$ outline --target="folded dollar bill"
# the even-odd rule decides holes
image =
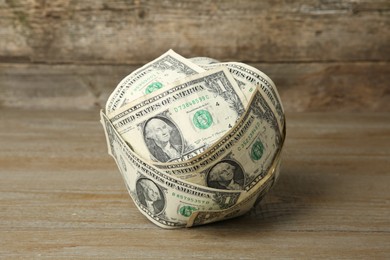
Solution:
[[[161,56],[132,73],[120,82],[108,100],[105,111],[101,111],[101,120],[105,133],[109,153],[114,159],[124,180],[129,193],[139,211],[155,224],[164,228],[188,227],[205,224],[238,216],[244,214],[260,201],[274,184],[278,177],[280,169],[281,155],[285,137],[285,122],[284,111],[275,84],[264,73],[246,64],[233,62],[221,63],[214,59],[205,57],[198,57],[187,59],[170,50]]]
[[[108,115],[115,110],[128,103],[138,98],[151,93],[156,90],[164,87],[168,84],[176,80],[205,71],[201,67],[183,57],[171,50],[170,50],[159,57],[133,72],[123,79],[109,97],[106,106],[106,112]]]
[[[210,71],[203,72],[175,82],[171,85],[127,104],[110,114],[109,118],[117,130],[130,145],[136,153],[146,159],[159,162],[180,161],[188,159],[202,152],[211,144],[222,136],[228,129],[232,128],[244,111],[244,107],[247,103],[246,98],[227,69],[223,68],[218,68]]]

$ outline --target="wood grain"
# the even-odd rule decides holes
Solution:
[[[27,258],[61,258],[84,259],[88,258],[173,259],[183,258],[206,259],[214,258],[227,259],[290,258],[363,258],[388,259],[390,255],[390,210],[388,206],[390,199],[390,113],[287,113],[287,137],[280,180],[264,201],[243,217],[197,228],[168,231],[157,227],[140,214],[128,195],[116,165],[107,153],[103,131],[99,123],[98,111],[1,109],[0,118],[0,232],[1,236],[0,258],[16,259]]]
[[[332,63],[304,63],[300,64],[280,63],[253,63],[249,64],[268,74],[275,83],[280,94],[286,111],[291,112],[303,111],[318,112],[334,111],[355,112],[390,112],[390,65],[386,62],[358,62],[350,63],[340,62]],[[140,66],[116,65],[64,65],[26,64],[0,64],[0,107],[19,108],[44,108],[56,110],[61,109],[92,109],[98,107],[104,107],[109,96],[121,79]]]
[[[142,64],[148,62],[171,47],[185,56],[209,56],[221,60],[236,60],[250,62],[345,61],[390,61],[389,37],[390,33],[390,2],[385,0],[357,1],[348,0],[320,1],[303,0],[297,1],[268,0],[259,2],[250,0],[208,1],[193,0],[189,1],[139,1],[112,0],[108,1],[76,1],[64,0],[42,1],[5,0],[0,2],[0,61],[7,62],[84,63]]]
[[[38,0],[0,0],[0,108],[92,109],[98,107],[103,107],[109,95],[120,80],[135,69],[152,60],[171,48],[186,57],[207,56],[223,61],[241,61],[253,65],[268,74],[275,82],[280,92],[286,111],[293,112],[302,111],[321,112],[325,111],[362,112],[390,112],[390,106],[390,2],[386,0],[283,1],[279,0],[256,1],[252,0],[202,1],[198,0],[184,1],[134,0],[85,1],[63,0],[44,1]]]
[[[5,0],[0,2],[0,259],[87,259],[91,258],[114,259],[188,259],[327,258],[357,258],[390,259],[390,112],[390,2],[386,0],[281,1],[229,0],[225,1],[93,0],[78,1],[70,0]],[[158,228],[139,213],[128,194],[115,163],[108,155],[98,112],[119,81],[132,71],[160,55],[170,48],[187,57],[208,56],[223,61],[243,61],[262,70],[274,80],[280,93],[287,115],[287,137],[280,180],[264,201],[242,217],[201,227],[169,231]]]

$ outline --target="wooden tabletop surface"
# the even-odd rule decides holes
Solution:
[[[245,216],[200,227],[174,230],[164,230],[149,222],[137,209],[129,196],[113,159],[108,155],[103,131],[100,124],[98,111],[85,111],[19,110],[1,109],[0,117],[0,258],[9,259],[25,258],[78,259],[94,258],[109,259],[125,258],[132,259],[148,258],[155,259],[214,259],[305,258],[363,258],[390,259],[390,114],[287,113],[287,136],[280,179],[263,201]]]

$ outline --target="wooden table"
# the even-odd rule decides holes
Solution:
[[[0,257],[7,259],[29,258],[82,259],[99,257],[105,259],[126,258],[130,259],[149,258],[182,259],[192,258],[203,259],[219,258],[228,259],[289,258],[337,257],[390,259],[390,114],[355,114],[303,113],[287,114],[287,137],[280,180],[262,203],[245,216],[235,219],[190,229],[164,230],[149,222],[136,208],[128,194],[114,161],[108,156],[103,131],[100,125],[98,111],[54,111],[12,110],[2,109],[0,115]]]

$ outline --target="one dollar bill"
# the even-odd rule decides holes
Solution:
[[[122,80],[110,96],[106,104],[106,114],[108,115],[124,105],[138,98],[151,93],[158,89],[163,88],[175,81],[204,71],[205,70],[171,50],[169,50],[158,58],[146,64],[142,67],[133,72]]]
[[[198,211],[216,211],[230,208],[245,198],[245,192],[241,191],[228,191],[213,189],[193,184],[168,175],[149,164],[133,152],[113,126],[105,114],[101,111],[101,122],[105,132],[108,148],[108,152],[115,160],[126,185],[128,191],[135,204],[142,214],[158,226],[165,228],[176,228],[186,226],[191,215]]]
[[[126,105],[113,113],[109,116],[112,123],[118,131],[138,155],[150,161],[166,163],[167,162],[187,160],[201,153],[233,127],[243,112],[247,102],[242,92],[226,68],[219,68],[195,75],[174,83],[171,87],[162,89]]]
[[[276,118],[269,105],[264,99],[259,88],[257,88],[245,112],[236,125],[214,144],[201,154],[187,161],[182,162],[164,163],[155,163],[155,166],[169,174],[190,182],[212,188],[231,190],[242,190],[251,191],[261,181],[268,172],[277,154],[279,154],[284,141],[284,135],[280,134],[285,130],[279,130],[279,126]]]
[[[201,211],[197,211],[192,214],[187,223],[187,227],[202,225],[214,222],[228,219],[240,216],[246,213],[263,199],[268,192],[275,183],[279,172],[280,162],[280,156],[277,156],[270,169],[264,178],[258,183],[257,183],[252,192],[246,194],[245,198],[233,206],[227,209],[221,210],[209,211],[211,210]]]
[[[233,77],[235,78],[240,88],[248,100],[252,95],[256,88],[256,87],[260,87],[260,91],[267,103],[269,103],[271,108],[274,112],[278,120],[279,127],[281,130],[284,129],[284,124],[285,120],[284,111],[280,98],[279,94],[273,81],[265,74],[259,70],[253,67],[243,63],[235,62],[225,62],[223,63],[219,63],[201,64],[202,67],[208,70],[213,69],[220,67],[224,67],[228,68]]]

